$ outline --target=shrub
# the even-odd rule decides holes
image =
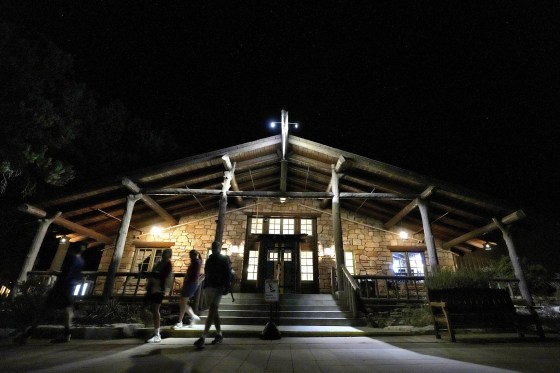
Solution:
[[[411,325],[417,327],[421,327],[429,325],[432,325],[433,321],[430,311],[427,305],[423,305],[419,307],[406,306],[402,311],[402,322],[406,325]]]
[[[144,309],[141,305],[135,304],[122,304],[117,301],[119,300],[112,299],[108,303],[92,304],[79,307],[81,316],[75,318],[75,322],[84,325],[91,325],[102,326],[117,323],[139,323],[143,321],[144,315]]]
[[[468,288],[489,288],[489,282],[493,276],[493,272],[486,269],[468,270],[460,268],[455,271],[444,268],[437,272],[437,273],[426,276],[425,281],[426,286],[430,289]]]

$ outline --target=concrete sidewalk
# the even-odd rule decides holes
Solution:
[[[196,351],[193,347],[194,338],[167,338],[158,344],[146,344],[140,339],[91,340],[75,340],[66,344],[50,344],[47,339],[31,339],[27,345],[19,346],[4,340],[0,345],[2,349],[0,371],[13,372],[166,372],[310,372],[448,372],[560,372],[560,339],[556,336],[543,341],[530,337],[521,340],[514,335],[462,334],[457,343],[451,343],[446,340],[436,340],[433,335],[362,337],[288,337],[272,341],[255,338],[230,338],[224,333],[226,339],[222,345],[207,345],[202,351]],[[213,339],[211,335],[207,343]]]

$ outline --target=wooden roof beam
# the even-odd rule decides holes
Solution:
[[[498,228],[494,222],[472,231],[454,239],[443,244],[442,247],[444,249],[448,249],[464,242],[466,242]],[[522,219],[527,215],[521,210],[519,210],[501,219],[502,224],[510,224]]]
[[[106,244],[112,244],[115,242],[111,238],[101,234],[93,230],[72,222],[59,216],[54,219],[53,223],[68,229],[79,234],[89,237]],[[39,218],[44,218],[47,216],[46,212],[34,206],[27,204],[22,204],[18,209],[23,212]]]
[[[418,206],[418,198],[411,202],[400,211],[390,220],[384,224],[384,229],[389,229],[396,225],[400,221],[414,209]],[[425,191],[420,194],[419,198],[424,199],[428,198],[433,192],[435,188],[434,186],[429,186]]]
[[[227,171],[231,171],[234,170],[234,166],[232,163],[228,154],[226,154],[221,157],[223,162],[224,167]],[[231,180],[231,189],[234,191],[238,191],[240,190],[238,185],[237,182],[235,174],[233,174],[233,176]],[[241,196],[236,196],[235,199],[238,206],[241,207],[245,206],[245,202]]]
[[[125,177],[122,180],[122,184],[134,194],[142,194],[141,200],[167,222],[172,226],[177,225],[177,220],[172,216],[152,198],[149,196],[144,194],[139,186],[137,185],[131,180]]]

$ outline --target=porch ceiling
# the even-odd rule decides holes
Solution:
[[[109,237],[117,235],[124,212],[126,196],[132,192],[121,181],[123,177],[128,178],[143,191],[151,189],[182,188],[220,190],[224,175],[225,167],[222,156],[227,155],[235,166],[235,182],[239,191],[280,191],[281,169],[281,136],[278,135],[247,143],[119,175],[110,181],[97,184],[86,189],[32,204],[50,214],[61,211],[64,219]],[[291,135],[288,139],[288,154],[287,192],[330,192],[331,165],[336,165],[342,155],[345,159],[341,172],[344,176],[339,180],[340,193],[389,193],[419,196],[434,187],[429,196],[430,216],[434,236],[446,242],[491,223],[494,217],[500,219],[515,212],[511,207],[475,192],[351,153]],[[341,199],[341,207],[377,219],[385,224],[384,229],[395,230],[395,223],[414,232],[422,232],[422,222],[417,208],[410,206],[411,200],[385,199]],[[218,208],[219,196],[165,195],[153,195],[149,197],[176,221],[182,216],[206,211],[213,212]],[[164,218],[148,202],[140,200],[136,203],[131,224],[134,228],[164,222]],[[248,197],[229,197],[229,208],[235,208],[251,201]],[[91,239],[79,233],[67,231],[74,240]],[[325,200],[322,207],[330,211],[330,200]],[[468,243],[479,248],[480,244],[475,238]]]

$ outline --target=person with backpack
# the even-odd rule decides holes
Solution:
[[[173,275],[171,259],[172,255],[172,249],[164,249],[161,260],[155,264],[151,273],[149,273],[148,282],[145,300],[150,306],[153,318],[154,328],[153,336],[146,340],[146,343],[157,343],[161,342],[160,327],[160,307],[165,293],[169,292],[172,286],[173,280]]]
[[[194,342],[194,346],[198,349],[204,348],[205,344],[205,339],[213,323],[216,329],[216,334],[212,344],[220,344],[223,340],[219,312],[219,306],[222,296],[231,291],[231,267],[229,258],[221,253],[221,242],[214,241],[212,244],[212,253],[207,260],[205,266],[205,280],[204,284],[205,294],[205,301],[209,308],[204,330],[202,335],[198,340]]]
[[[25,344],[37,327],[37,325],[47,317],[51,310],[64,309],[64,333],[50,342],[53,343],[63,343],[70,342],[71,336],[71,326],[74,313],[74,294],[75,288],[80,282],[82,278],[82,270],[85,263],[82,254],[86,249],[86,245],[75,245],[68,248],[68,253],[62,265],[61,270],[53,287],[49,292],[43,307],[37,314],[31,325],[21,334],[14,339],[14,343]],[[52,274],[56,272],[51,269],[48,272]]]

